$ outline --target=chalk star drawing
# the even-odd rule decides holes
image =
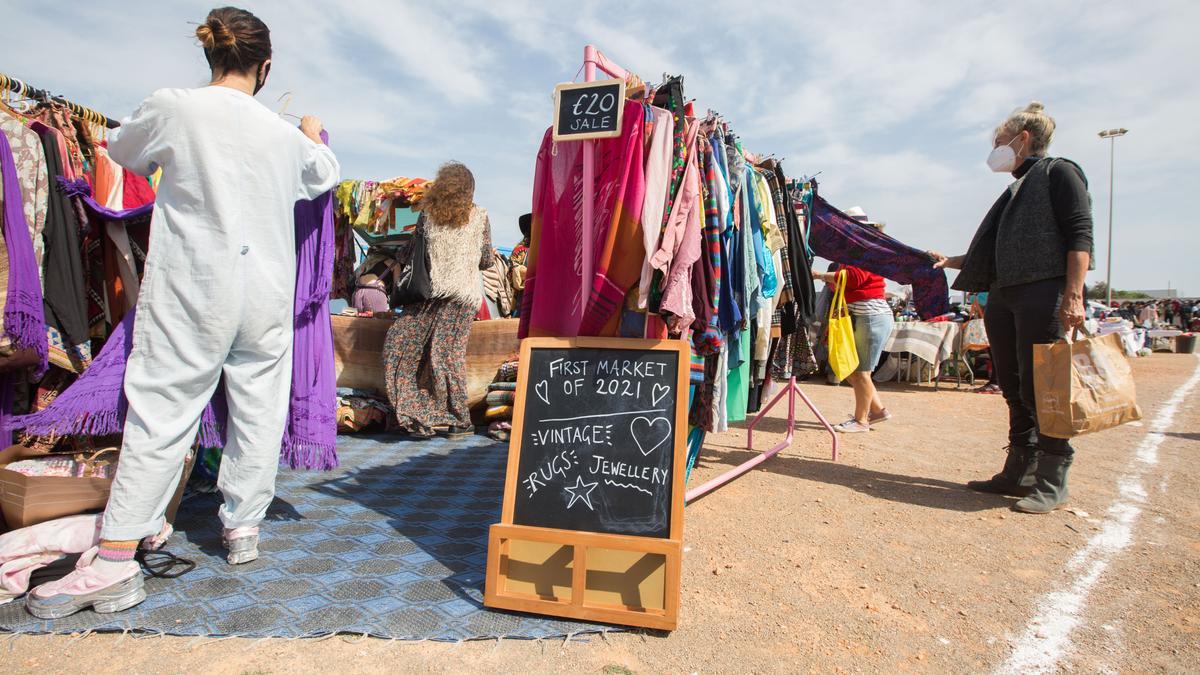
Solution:
[[[582,476],[577,476],[577,483],[573,486],[565,486],[564,490],[572,496],[567,507],[569,509],[578,501],[582,501],[590,510],[595,511],[590,499],[590,495],[599,482],[584,483]]]

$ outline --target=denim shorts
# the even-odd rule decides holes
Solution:
[[[893,330],[894,320],[891,313],[881,313],[868,315],[852,315],[856,348],[859,359],[859,364],[857,371],[870,373],[874,371],[878,364],[885,345]]]

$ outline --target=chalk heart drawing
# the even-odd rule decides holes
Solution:
[[[535,393],[545,404],[549,405],[550,403],[548,395],[548,382],[545,380],[541,380],[535,387]]]
[[[658,406],[664,397],[665,398],[670,391],[670,387],[660,384],[655,384],[652,391],[652,406]]]
[[[671,433],[671,423],[666,417],[657,417],[652,420],[643,416],[639,416],[631,421],[631,434],[643,455],[647,456],[656,450],[667,441]]]

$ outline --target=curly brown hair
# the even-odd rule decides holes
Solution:
[[[456,161],[450,161],[441,166],[432,185],[420,201],[419,208],[433,222],[441,226],[460,227],[466,224],[470,218],[474,204],[473,200],[475,185],[473,174],[464,164]]]

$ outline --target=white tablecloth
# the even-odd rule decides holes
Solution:
[[[908,352],[929,363],[935,365],[952,358],[961,328],[960,324],[952,321],[942,322],[897,322],[889,338],[884,347],[885,351],[894,353]]]

